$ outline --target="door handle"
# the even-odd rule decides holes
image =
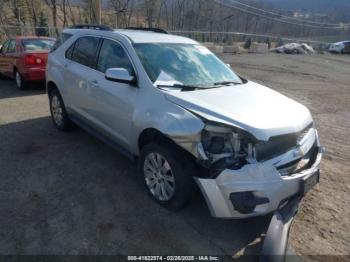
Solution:
[[[63,64],[64,68],[68,68],[68,64],[64,64],[64,66]]]
[[[99,85],[97,80],[93,80],[91,83],[94,88],[99,88]]]

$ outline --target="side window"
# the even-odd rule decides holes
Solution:
[[[129,58],[124,50],[121,45],[113,41],[106,39],[104,39],[101,48],[98,60],[97,66],[97,70],[101,71],[101,72],[105,73],[107,69],[112,68],[123,68],[128,70],[131,75],[135,75],[134,70]]]
[[[66,50],[65,55],[66,58],[71,60],[72,58],[73,51],[74,49],[75,43],[74,43]]]
[[[76,42],[74,46],[74,49],[72,54],[71,59],[72,60],[76,62],[89,67],[94,68],[95,64],[95,58],[97,49],[99,42],[99,38],[93,37],[80,37]]]
[[[57,39],[51,50],[51,52],[55,51],[57,49],[73,35],[66,33],[62,33]]]
[[[7,53],[8,46],[10,42],[10,40],[7,40],[3,45],[1,51],[2,55],[3,54]]]
[[[8,46],[7,53],[15,53],[16,51],[16,41],[14,40],[10,40],[10,42]]]

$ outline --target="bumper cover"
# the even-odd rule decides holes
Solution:
[[[319,146],[317,156],[315,161],[311,167],[299,173],[288,176],[282,176],[274,165],[267,162],[263,163],[249,164],[238,170],[234,170],[226,169],[215,179],[202,178],[194,177],[201,190],[205,198],[212,216],[222,218],[245,218],[264,215],[276,211],[284,200],[288,199],[293,196],[299,194],[301,189],[300,185],[302,179],[319,170],[319,166],[322,156],[322,148]],[[232,193],[237,193],[240,192],[251,192],[258,199],[269,199],[263,203],[258,205],[249,213],[242,213],[235,209],[230,197]]]
[[[289,199],[287,203],[282,207],[277,210],[272,217],[270,224],[268,228],[261,252],[259,262],[284,262],[285,260],[288,247],[288,243],[290,228],[296,214],[297,213],[300,200],[300,197],[295,197],[290,199]]]
[[[44,81],[45,79],[45,68],[25,68],[24,72],[22,73],[25,80],[28,81]]]

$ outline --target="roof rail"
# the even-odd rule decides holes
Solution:
[[[110,27],[105,25],[91,24],[78,24],[74,25],[68,28],[73,29],[89,29],[96,30],[109,31],[113,31]]]
[[[154,28],[138,27],[125,27],[127,28],[123,28],[129,30],[134,30],[149,31],[158,33],[167,34],[169,33],[165,30],[160,28]]]

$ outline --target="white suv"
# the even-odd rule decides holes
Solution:
[[[319,181],[319,168],[322,152],[317,133],[309,110],[304,106],[268,88],[240,77],[205,47],[193,40],[156,30],[156,32],[132,29],[122,30],[98,29],[66,29],[48,59],[46,78],[53,124],[60,130],[67,130],[73,122],[105,141],[131,158],[138,160],[139,171],[148,193],[158,203],[173,210],[181,208],[189,199],[197,183],[213,216],[225,218],[243,218],[267,214],[275,210],[296,196],[302,196]]]

